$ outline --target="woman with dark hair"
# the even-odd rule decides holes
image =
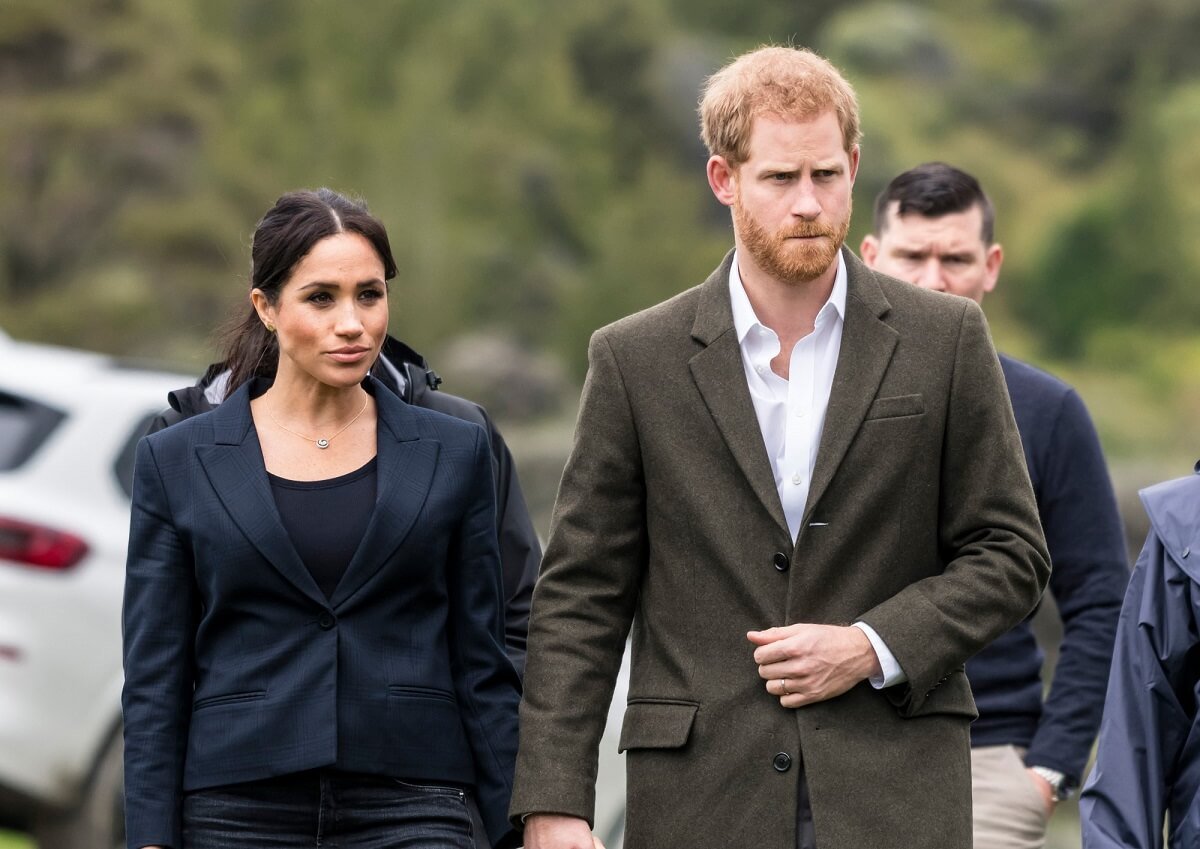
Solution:
[[[518,842],[506,819],[516,746],[519,683],[503,649],[502,601],[489,442],[479,426],[404,403],[369,376],[388,329],[387,281],[397,273],[385,230],[362,204],[325,189],[284,194],[260,221],[252,242],[251,311],[232,328],[226,348],[231,394],[218,408],[149,436],[138,445],[124,612],[126,813],[129,848],[300,847],[474,849],[472,806],[476,804],[489,840],[498,847]]]

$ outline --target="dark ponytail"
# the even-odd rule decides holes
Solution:
[[[321,239],[344,232],[359,233],[371,243],[383,263],[386,280],[393,279],[397,270],[386,231],[381,222],[370,214],[364,201],[348,198],[327,188],[308,190],[290,192],[280,197],[257,224],[252,243],[251,287],[262,291],[269,303],[275,304],[293,269]],[[227,391],[231,393],[249,379],[260,376],[274,378],[278,364],[279,350],[275,334],[268,331],[251,305],[248,314],[241,313],[231,321],[222,334],[222,349],[226,366],[232,372]]]

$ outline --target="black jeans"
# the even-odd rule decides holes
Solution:
[[[183,805],[183,849],[302,849],[476,849],[465,791],[456,787],[409,782],[388,778],[317,770],[255,782],[196,791],[186,794]]]

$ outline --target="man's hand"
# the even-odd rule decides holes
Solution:
[[[877,655],[866,635],[859,628],[810,624],[797,624],[747,633],[748,639],[757,646],[754,653],[760,677],[765,680],[768,694],[779,697],[782,707],[794,708],[830,699],[842,694],[866,678],[881,672]]]
[[[1054,790],[1051,784],[1044,778],[1029,768],[1027,768],[1027,774],[1041,796],[1044,804],[1047,817],[1051,816],[1055,809],[1057,803],[1054,798]]]
[[[601,841],[593,836],[586,821],[577,817],[554,814],[531,814],[526,820],[524,826],[524,849],[605,849]]]

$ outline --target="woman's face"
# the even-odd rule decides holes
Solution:
[[[275,327],[280,351],[278,379],[290,379],[304,375],[329,386],[345,388],[359,384],[376,359],[386,335],[388,320],[387,291],[382,260],[366,237],[348,231],[319,240],[295,268],[281,289],[277,302],[270,305],[261,290],[255,289],[250,297],[264,322]]]

